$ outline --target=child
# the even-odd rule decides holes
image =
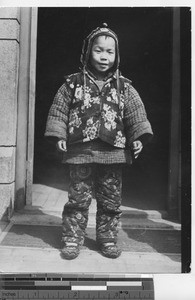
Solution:
[[[79,255],[80,247],[84,243],[85,231],[87,224],[89,207],[94,194],[97,202],[96,227],[96,238],[101,252],[105,257],[116,258],[122,253],[117,244],[118,225],[121,213],[122,164],[126,163],[131,164],[134,158],[138,157],[145,143],[149,141],[153,133],[149,122],[147,118],[144,106],[137,92],[131,85],[131,81],[123,77],[118,70],[120,57],[117,35],[104,24],[102,28],[97,28],[88,35],[83,45],[81,60],[83,67],[82,72],[67,76],[63,85],[59,88],[49,112],[46,128],[45,136],[55,141],[58,150],[64,152],[63,163],[69,164],[70,172],[69,202],[65,204],[62,217],[63,223],[63,245],[62,254],[65,259],[74,259]]]

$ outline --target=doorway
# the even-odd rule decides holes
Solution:
[[[38,8],[38,15],[36,86],[35,125],[33,193],[36,204],[44,204],[48,208],[62,207],[67,198],[68,180],[68,168],[60,162],[61,158],[54,145],[48,143],[44,138],[44,132],[48,112],[56,92],[62,83],[64,76],[79,71],[81,49],[83,40],[91,30],[99,26],[104,22],[118,34],[121,59],[120,69],[123,75],[132,80],[133,85],[139,93],[143,101],[154,132],[154,137],[151,143],[147,145],[138,159],[132,166],[125,166],[123,174],[123,206],[135,209],[166,211],[168,199],[168,181],[170,138],[171,90],[172,38],[172,8],[155,8],[151,7],[141,8],[81,8],[77,7],[73,8],[64,7],[62,8]]]

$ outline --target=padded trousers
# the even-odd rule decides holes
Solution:
[[[119,164],[106,165],[100,164],[72,164],[70,167],[70,182],[68,196],[69,201],[65,204],[62,216],[62,223],[63,229],[62,240],[64,243],[69,242],[74,242],[83,245],[85,237],[85,233],[88,221],[89,207],[93,197],[96,198],[97,203],[96,222],[96,241],[101,244],[107,242],[117,242],[118,229],[118,225],[121,214],[120,206],[121,204],[122,182],[122,166]]]

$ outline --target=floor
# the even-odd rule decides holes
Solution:
[[[137,253],[123,252],[119,258],[115,260],[106,258],[94,251],[83,250],[80,254],[79,257],[72,261],[63,260],[60,255],[58,250],[44,249],[39,249],[20,247],[0,247],[0,271],[4,273],[7,272],[12,272],[23,273],[21,272],[40,273],[44,272],[47,273],[63,273],[82,272],[86,273],[95,272],[103,272],[107,274],[112,272],[117,273],[122,273],[131,274],[136,273],[140,274],[161,273],[169,273],[176,274],[181,273],[180,255],[173,255],[167,256],[157,253]]]
[[[153,252],[145,253],[141,251],[140,252],[124,251],[121,256],[115,260],[106,258],[96,251],[89,249],[83,249],[78,258],[73,261],[62,260],[59,249],[45,248],[32,248],[23,246],[25,247],[4,246],[0,246],[0,272],[89,272],[144,273],[181,273],[181,257],[180,253],[159,253],[154,247]],[[42,184],[33,184],[33,198],[32,206],[28,206],[23,210],[14,214],[9,224],[1,224],[2,232],[0,236],[0,243],[11,228],[15,224],[45,225],[56,226],[61,224],[61,214],[64,204],[67,200],[67,191],[56,187],[47,186]],[[144,210],[128,207],[130,206],[122,206],[123,214],[120,227],[124,230],[127,228],[139,228],[153,230],[181,230],[181,226],[178,222],[169,221],[164,219],[161,212],[153,210]],[[90,208],[88,227],[95,227],[95,222],[96,203],[94,199]]]
[[[181,253],[162,253],[158,252],[158,247],[154,247],[152,251],[146,253],[141,250],[137,252],[129,251],[123,251],[122,256],[115,260],[106,258],[96,251],[86,248],[82,250],[78,258],[72,261],[63,260],[58,249],[51,248],[29,247],[4,246],[0,245],[0,272],[86,272],[96,272],[137,273],[181,273]],[[61,216],[64,205],[68,199],[68,170],[58,163],[53,164],[38,165],[35,170],[34,183],[32,187],[32,205],[28,205],[21,211],[15,212],[9,223],[1,223],[0,226],[1,233],[0,238],[0,244],[14,224],[28,225],[42,225],[57,226],[61,225]],[[154,195],[149,191],[146,186],[141,190],[136,188],[137,193],[131,193],[131,199],[129,193],[129,177],[124,176],[123,197],[123,202],[121,208],[123,212],[119,228],[124,231],[129,228],[133,229],[154,230],[171,230],[176,232],[181,230],[181,224],[172,220],[167,220],[167,214],[162,204],[161,197],[160,195],[156,204],[155,197],[157,193],[154,186]],[[96,201],[93,199],[89,211],[89,215],[88,228],[95,228]],[[131,187],[135,185],[137,179],[131,182]],[[150,202],[149,195],[153,195]],[[170,243],[175,242],[170,239]]]
[[[62,212],[64,205],[68,200],[68,193],[66,189],[64,191],[62,184],[55,184],[55,187],[44,185],[46,184],[33,184],[32,191],[32,207],[31,205],[26,207],[26,209],[33,210],[45,210]],[[166,215],[166,211],[148,210],[139,209],[129,205],[122,205],[121,208],[124,214],[138,215],[142,215],[144,218],[144,215],[149,216],[154,218],[158,218],[162,216],[162,215]],[[95,200],[93,200],[90,206],[89,210],[91,214],[95,214],[96,210],[96,204]]]

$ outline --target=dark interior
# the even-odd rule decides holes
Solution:
[[[90,31],[105,22],[118,34],[121,59],[120,69],[123,75],[132,80],[133,85],[139,93],[143,101],[154,132],[154,137],[151,143],[146,146],[140,156],[132,166],[125,166],[123,176],[123,205],[135,208],[143,209],[166,210],[168,190],[169,159],[171,98],[172,56],[172,8],[154,7],[124,8],[97,8],[77,7],[71,8],[39,8],[38,13],[37,71],[36,76],[35,138],[34,183],[40,183],[57,187],[66,190],[68,186],[68,166],[60,164],[60,155],[56,151],[54,145],[48,143],[44,138],[44,132],[48,111],[52,103],[55,93],[63,82],[64,75],[79,72],[82,41]]]

